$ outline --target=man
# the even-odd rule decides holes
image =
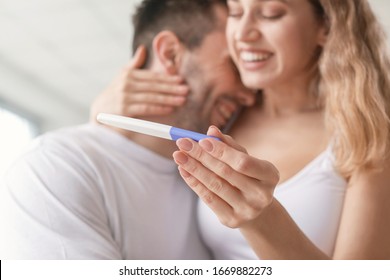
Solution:
[[[49,133],[37,139],[29,151],[10,168],[4,179],[2,198],[0,249],[2,259],[202,259],[210,257],[199,238],[194,216],[195,196],[180,179],[171,155],[175,149],[175,142],[112,128],[90,124]],[[157,72],[181,75],[190,88],[186,105],[163,118],[147,118],[149,120],[204,132],[218,114],[215,108],[233,100],[237,110],[242,97],[247,101],[252,98],[243,88],[236,73],[232,67],[226,47],[224,28],[227,15],[225,1],[215,0],[144,0],[134,15],[135,37],[135,47],[141,44],[145,45],[149,55],[145,67]]]

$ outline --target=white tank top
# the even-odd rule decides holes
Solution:
[[[347,183],[337,172],[333,166],[333,155],[330,148],[328,148],[307,165],[299,172],[288,180],[280,184],[276,187],[274,195],[278,200],[286,209],[297,224],[310,240],[325,253],[329,255],[333,253],[335,243],[343,206],[344,197]],[[202,237],[207,245],[212,251],[215,259],[257,259],[256,255],[243,237],[238,229],[231,229],[221,224],[216,216],[204,203],[200,201],[198,207],[198,220],[200,227]]]

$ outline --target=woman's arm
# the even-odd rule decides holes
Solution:
[[[390,259],[390,163],[388,160],[384,162],[383,170],[373,171],[366,171],[356,172],[350,180],[346,195],[340,226],[335,249],[334,258],[341,259]]]
[[[297,259],[364,258],[389,258],[389,225],[390,207],[388,201],[390,197],[389,187],[385,183],[390,181],[386,172],[381,172],[382,178],[375,176],[371,178],[371,183],[377,182],[382,187],[377,187],[375,191],[370,191],[370,181],[359,180],[359,184],[365,185],[366,194],[359,186],[350,187],[355,189],[348,191],[335,256],[327,256],[306,237],[283,207],[272,195],[279,178],[278,170],[270,163],[250,156],[230,138],[223,135],[214,128],[208,132],[214,136],[220,137],[223,141],[216,141],[212,139],[203,140],[198,143],[185,139],[178,140],[177,144],[181,151],[173,153],[175,160],[179,166],[180,173],[186,182],[215,213],[223,224],[230,227],[239,228],[257,255],[263,259]],[[387,244],[384,248],[380,249],[383,244]]]

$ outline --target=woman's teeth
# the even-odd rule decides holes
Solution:
[[[257,53],[244,51],[240,53],[240,58],[245,62],[257,62],[264,61],[271,57],[273,55],[270,53]]]

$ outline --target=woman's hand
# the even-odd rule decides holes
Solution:
[[[223,141],[220,141],[210,138],[202,140],[198,143],[189,139],[179,139],[177,142],[180,151],[176,151],[173,156],[179,167],[180,174],[186,182],[205,203],[215,212],[222,224],[234,228],[241,228],[256,220],[268,206],[272,203],[274,189],[279,180],[279,172],[271,163],[252,157],[230,137],[222,134],[216,127],[211,127],[208,132],[208,135],[218,137]]]
[[[182,84],[183,81],[181,77],[152,72],[152,71],[139,69],[145,63],[146,55],[146,51],[145,47],[141,46],[137,50],[133,58],[130,62],[113,81],[109,87],[96,98],[91,108],[90,117],[91,121],[95,121],[97,114],[101,112],[122,115],[130,117],[157,116],[166,115],[172,112],[174,108],[184,104],[186,100],[186,96],[189,90],[187,85]]]

